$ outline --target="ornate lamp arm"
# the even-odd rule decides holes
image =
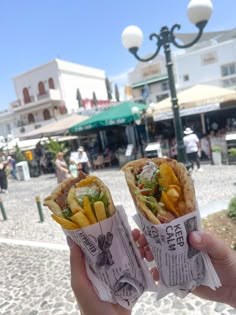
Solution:
[[[184,49],[193,46],[201,37],[203,33],[203,31],[207,23],[207,21],[203,21],[196,24],[196,26],[198,29],[199,30],[197,35],[193,40],[193,41],[188,44],[184,45],[179,44],[176,40],[176,36],[174,35],[175,29],[180,30],[181,26],[178,24],[173,25],[170,31],[170,37],[169,39],[171,43],[175,46],[179,48],[183,48]]]
[[[154,36],[157,40],[157,48],[153,55],[152,55],[148,58],[142,58],[138,56],[137,51],[138,53],[138,49],[137,47],[133,47],[128,50],[134,55],[136,59],[142,62],[147,62],[155,58],[158,54],[163,44],[163,42],[158,34],[152,33],[149,37],[150,40],[153,40]]]

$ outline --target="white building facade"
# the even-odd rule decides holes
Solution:
[[[236,89],[236,53],[235,55],[236,47],[236,29],[228,31],[209,33],[206,40],[202,40],[197,44],[185,51],[177,50],[176,52],[175,59],[176,83],[178,88],[182,90],[193,86],[197,84],[205,84],[217,86],[225,88]],[[182,34],[181,39],[185,42],[191,41],[189,34]]]
[[[15,137],[20,137],[25,133],[49,123],[55,120],[61,115],[73,113],[78,111],[77,89],[79,89],[82,98],[91,100],[94,92],[98,100],[107,100],[107,95],[105,81],[105,71],[100,69],[93,68],[57,59],[56,59],[48,63],[35,68],[13,78],[14,85],[17,99],[10,104],[10,110],[13,114],[13,132]]]
[[[136,66],[134,70],[128,74],[129,87],[131,87],[132,91],[133,100],[136,101],[150,103],[159,101],[164,98],[169,96],[169,89],[167,73],[164,56],[160,55],[150,62],[139,62]]]

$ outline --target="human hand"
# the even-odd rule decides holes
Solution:
[[[85,265],[85,259],[83,253],[78,245],[73,242],[68,236],[67,241],[70,248],[70,254],[71,276],[71,285],[79,306],[82,315],[102,315],[106,314],[113,315],[131,315],[131,311],[129,311],[118,304],[114,304],[106,302],[100,300],[95,291],[90,281],[87,276]]]
[[[192,292],[194,294],[202,298],[219,302],[225,303],[231,305],[232,307],[236,307],[236,289],[235,285],[236,281],[236,253],[227,246],[223,241],[216,238],[212,235],[204,232],[192,232],[189,236],[189,242],[195,249],[207,252],[216,271],[220,279],[222,286],[214,291],[208,287],[204,286],[200,286]],[[134,240],[139,246],[140,254],[149,261],[153,261],[153,256],[147,243],[145,236],[141,234],[139,230],[136,229],[132,231]],[[158,281],[159,277],[158,272],[156,266],[151,271],[153,275],[154,280]]]

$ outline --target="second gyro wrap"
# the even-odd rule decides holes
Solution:
[[[183,164],[176,162],[175,160],[162,158],[148,159],[144,158],[139,160],[129,162],[121,169],[124,171],[127,183],[139,216],[138,224],[141,228],[146,237],[158,268],[160,279],[158,284],[159,292],[159,298],[173,291],[176,295],[183,296],[199,285],[203,284],[214,289],[221,284],[207,254],[195,250],[188,244],[188,234],[192,231],[201,229],[200,220],[193,183],[190,175]]]
[[[131,231],[125,222],[126,220],[123,208],[114,206],[111,195],[107,187],[100,179],[95,176],[88,176],[80,171],[79,177],[75,179],[70,179],[64,182],[55,189],[44,201],[44,205],[47,205],[53,213],[52,218],[62,226],[65,234],[80,246],[85,255],[87,274],[100,298],[105,301],[114,303],[118,303],[129,309],[134,305],[137,300],[147,288],[152,288],[155,290],[151,277],[147,277],[147,270],[131,238]]]

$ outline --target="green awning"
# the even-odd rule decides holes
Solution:
[[[155,76],[145,80],[137,82],[131,85],[132,88],[137,88],[143,86],[147,84],[155,83],[163,81],[168,80],[168,76],[166,75],[160,75],[162,76],[158,75],[160,76]]]
[[[93,116],[86,120],[82,122],[71,127],[69,130],[72,133],[76,133],[80,131],[88,130],[96,128],[105,127],[115,125],[124,125],[134,121],[135,120],[139,119],[140,115],[138,114],[133,115],[132,110],[133,107],[137,107],[141,114],[141,111],[147,108],[147,105],[145,104],[136,103],[132,102],[125,102],[118,105],[108,109],[94,116]]]

